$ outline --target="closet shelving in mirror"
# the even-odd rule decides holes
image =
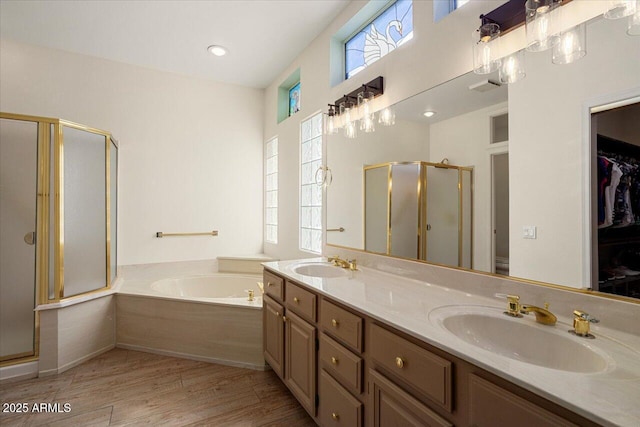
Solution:
[[[640,296],[640,146],[621,141],[598,134],[597,139],[598,243],[598,289],[603,292],[636,297]]]

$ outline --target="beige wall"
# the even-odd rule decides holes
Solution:
[[[527,55],[527,78],[509,87],[510,169],[510,261],[511,275],[553,283],[579,287],[589,287],[589,245],[585,228],[590,222],[588,200],[589,177],[585,159],[589,156],[589,107],[640,94],[640,38],[626,35],[626,20],[614,21],[601,20],[588,26],[587,55],[579,61],[565,66],[553,65],[547,55]],[[522,239],[523,226],[537,226],[537,239]]]
[[[110,131],[120,141],[118,251],[119,265],[214,258],[218,256],[262,252],[262,171],[263,91],[207,81],[86,56],[2,40],[0,49],[0,111],[62,118]],[[209,231],[219,229],[219,237],[154,238],[156,232]]]

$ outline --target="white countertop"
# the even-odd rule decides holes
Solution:
[[[434,310],[447,306],[480,306],[502,310],[506,308],[506,299],[497,297],[491,298],[417,280],[409,279],[366,267],[359,267],[357,272],[346,271],[346,276],[337,278],[322,278],[305,276],[296,273],[292,268],[302,263],[327,261],[321,258],[263,263],[266,268],[301,283],[324,295],[491,372],[591,420],[605,425],[640,426],[640,336],[611,329],[598,325],[592,325],[592,331],[597,339],[591,340],[573,336],[567,333],[567,337],[582,345],[608,355],[609,367],[602,372],[592,373],[571,372],[544,367],[508,358],[468,343],[452,334],[439,325],[434,316]],[[558,316],[557,326],[546,326],[535,323],[535,316],[532,314],[517,320],[538,328],[556,328],[563,331],[571,329],[572,318]]]

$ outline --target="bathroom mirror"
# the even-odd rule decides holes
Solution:
[[[496,86],[490,81],[498,81],[497,75],[464,75],[393,105],[396,116],[396,125],[385,127],[377,123],[374,133],[359,133],[356,139],[346,139],[342,133],[327,136],[327,166],[332,169],[333,183],[326,190],[327,213],[326,226],[331,231],[326,232],[327,252],[334,246],[365,250],[364,219],[375,219],[381,207],[365,209],[363,168],[380,163],[423,161],[437,163],[446,158],[453,165],[473,167],[473,208],[468,213],[473,229],[471,236],[464,244],[471,247],[473,256],[472,269],[580,289],[598,286],[596,274],[592,274],[592,249],[591,162],[595,162],[595,149],[589,141],[589,108],[633,97],[640,91],[640,64],[635,53],[640,52],[640,38],[626,35],[626,22],[596,18],[587,24],[587,55],[577,62],[566,65],[552,65],[550,52],[534,53],[526,52],[526,78],[508,86]],[[422,114],[429,109],[436,115],[428,118]],[[439,239],[432,239],[429,245],[439,246]]]

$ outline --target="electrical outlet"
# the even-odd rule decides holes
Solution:
[[[537,226],[524,226],[523,229],[523,238],[526,239],[536,239],[537,232],[536,227]]]

